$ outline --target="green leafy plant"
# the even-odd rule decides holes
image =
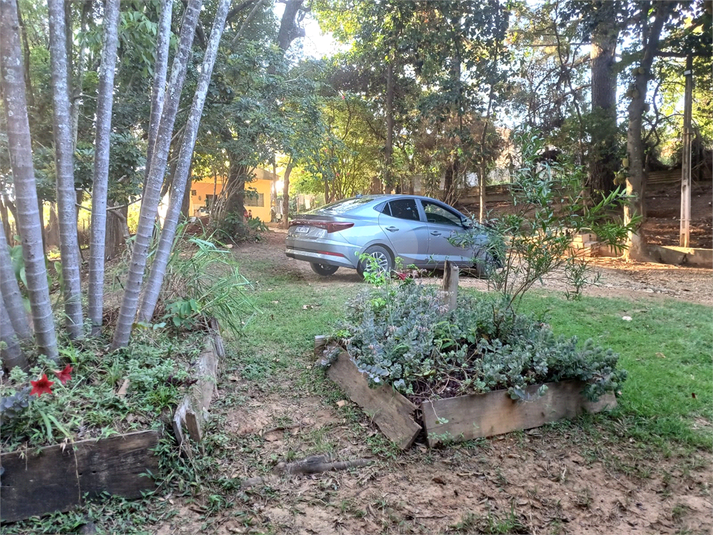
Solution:
[[[449,311],[441,291],[432,285],[413,283],[399,283],[372,287],[349,302],[347,317],[336,326],[343,342],[358,367],[373,385],[390,384],[416,401],[436,397],[447,397],[506,389],[512,398],[526,401],[530,399],[527,389],[529,385],[573,379],[587,382],[584,394],[594,400],[605,392],[617,391],[626,377],[626,372],[617,368],[618,354],[602,349],[589,340],[580,347],[576,338],[556,337],[549,326],[523,315],[514,313],[503,299],[459,297],[457,309]],[[545,393],[541,387],[536,395]]]
[[[467,232],[452,236],[450,241],[457,246],[470,247],[481,243],[483,231],[488,235],[488,243],[475,258],[475,262],[488,272],[489,282],[502,296],[508,308],[516,307],[524,294],[546,275],[561,270],[569,286],[568,297],[578,297],[585,286],[597,280],[589,276],[588,260],[572,248],[572,237],[583,232],[595,233],[601,242],[621,251],[627,234],[639,224],[639,219],[624,225],[613,212],[631,199],[620,188],[594,203],[587,196],[583,186],[587,169],[568,160],[564,155],[557,161],[542,160],[546,145],[544,137],[533,131],[525,131],[514,136],[515,145],[519,147],[522,160],[510,188],[514,211],[482,225],[473,220]],[[502,265],[502,269],[489,269],[496,258]]]
[[[222,327],[237,334],[257,310],[246,291],[250,288],[250,283],[240,272],[239,267],[230,250],[219,243],[214,243],[212,235],[178,240],[168,264],[160,299],[163,304],[163,319],[169,321],[177,328],[193,328],[202,318],[211,317],[217,318]]]

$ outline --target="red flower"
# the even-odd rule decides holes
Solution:
[[[39,396],[44,393],[52,394],[51,386],[55,383],[53,381],[49,381],[45,373],[39,380],[35,381],[31,381],[32,389],[29,395],[35,395]]]
[[[54,373],[60,381],[62,385],[64,385],[71,380],[71,375],[70,375],[73,369],[69,364],[61,371],[54,371]]]
[[[399,272],[400,273],[397,273],[398,278],[402,281],[406,280],[407,279],[407,275],[408,274]]]

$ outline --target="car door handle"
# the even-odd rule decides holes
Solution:
[[[398,231],[400,229],[394,226],[389,226],[391,227],[386,227],[385,230],[392,232]]]
[[[432,231],[430,234],[434,236],[440,236],[441,234],[440,232],[436,231]]]

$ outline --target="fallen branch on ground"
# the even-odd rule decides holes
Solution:
[[[332,461],[327,455],[314,455],[292,463],[279,462],[273,470],[276,473],[299,474],[312,474],[330,471],[345,470],[369,465],[373,462],[368,459],[358,459],[347,461]]]

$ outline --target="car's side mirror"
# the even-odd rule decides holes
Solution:
[[[471,228],[471,223],[470,219],[464,216],[462,216],[461,219],[461,223],[464,228],[467,229]]]

